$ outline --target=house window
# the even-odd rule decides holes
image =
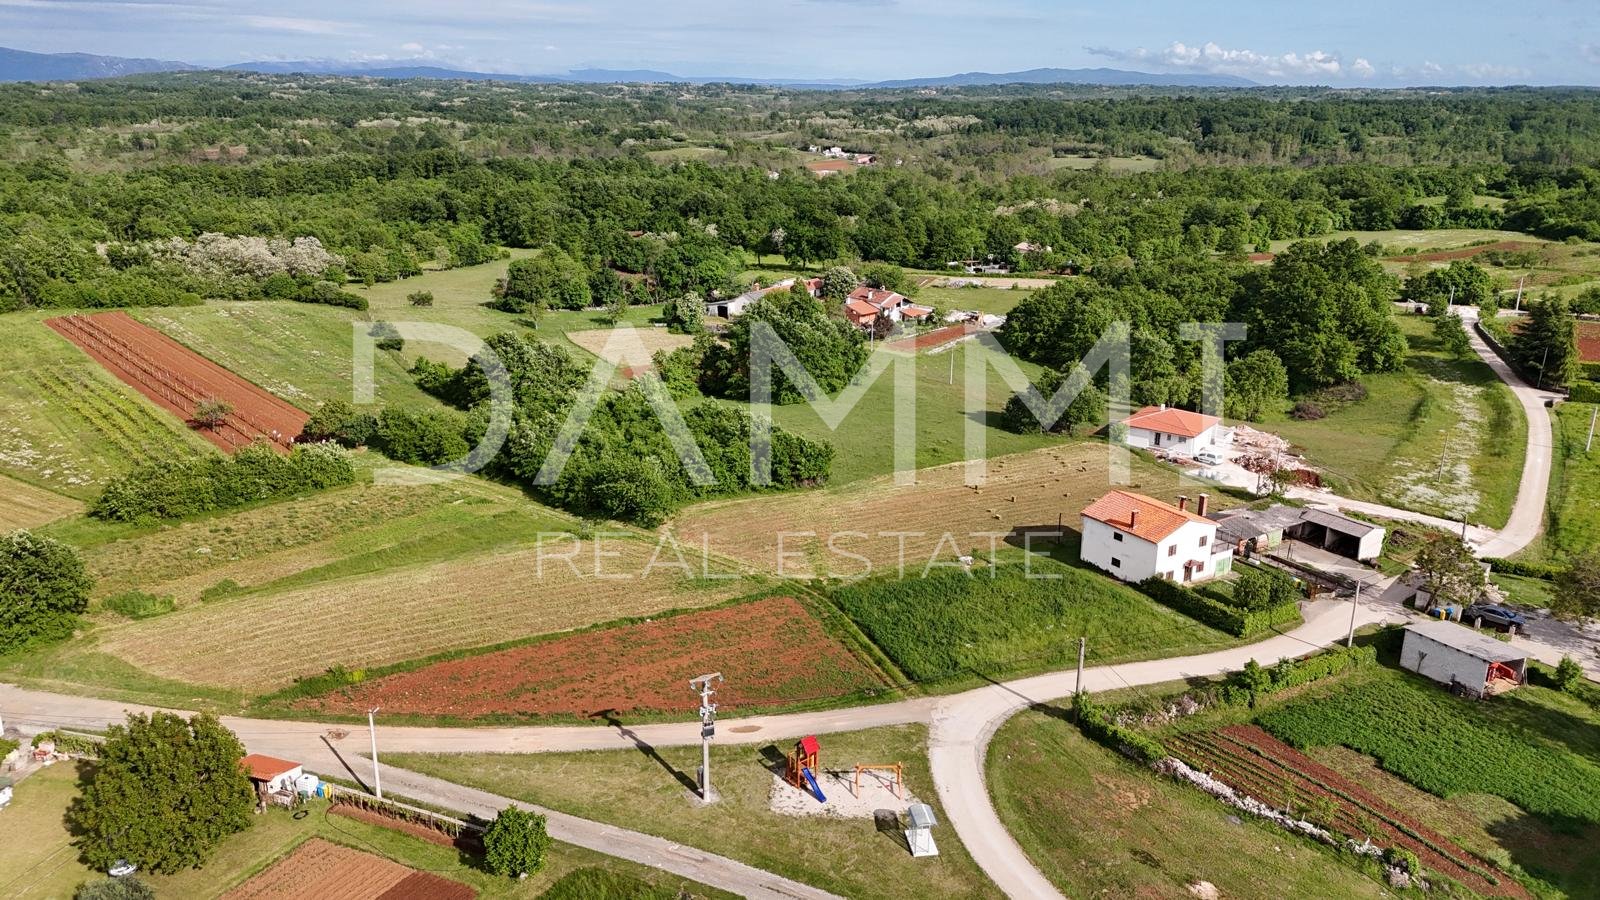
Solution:
[[[1124,538],[1123,534],[1119,532],[1113,532],[1113,540],[1119,542],[1123,542]]]
[[[1203,535],[1199,537],[1199,546],[1203,547],[1207,546],[1208,542],[1208,536]]]
[[[1168,557],[1175,556],[1176,552],[1176,544],[1168,546]]]
[[[1113,557],[1110,561],[1112,566],[1117,568],[1121,568],[1121,559]]]

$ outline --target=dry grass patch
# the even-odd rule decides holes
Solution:
[[[0,532],[36,527],[80,512],[84,505],[76,500],[0,475]]]
[[[685,577],[681,569],[658,569],[642,575],[655,550],[654,543],[621,537],[581,541],[575,564],[581,575],[551,556],[558,550],[519,549],[323,582],[304,587],[195,606],[159,618],[105,629],[99,648],[157,677],[261,693],[286,686],[299,676],[318,673],[336,665],[369,667],[667,610],[711,605],[751,589],[742,579],[703,581]]]
[[[632,329],[636,341],[619,336],[620,347],[607,348],[615,330],[607,328],[573,331],[566,332],[567,339],[592,354],[622,366],[629,366],[637,369],[650,367],[655,352],[662,350],[670,351],[690,345],[693,341],[690,335],[672,333],[665,328],[655,327],[641,327]]]
[[[1020,531],[1054,529],[1060,519],[1070,541],[1075,539],[1081,509],[1110,488],[1106,444],[1082,441],[989,460],[986,482],[978,487],[967,487],[964,462],[918,470],[915,485],[896,486],[893,476],[883,476],[817,492],[783,494],[704,504],[686,510],[671,525],[682,542],[695,545],[706,542],[714,552],[729,555],[763,572],[778,572],[791,577],[858,577],[870,571],[880,573],[899,569],[903,558],[906,573],[919,575],[931,559],[947,563],[963,553],[986,559],[991,545],[1002,547],[1009,536]],[[1133,456],[1130,489],[1168,500],[1179,493],[1195,494],[1204,489],[1192,483],[1181,487],[1178,472]],[[1232,504],[1231,498],[1213,493],[1214,507]],[[1037,550],[1049,549],[1049,539],[1036,540]]]

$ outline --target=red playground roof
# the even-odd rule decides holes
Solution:
[[[799,746],[803,753],[807,755],[814,755],[819,754],[820,748],[818,740],[815,736],[808,735],[802,738],[799,742]]]

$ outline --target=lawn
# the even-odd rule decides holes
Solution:
[[[930,304],[944,310],[975,310],[989,314],[1004,315],[1034,292],[1030,290],[989,287],[941,287],[929,285],[919,288],[915,297],[916,302]]]
[[[618,879],[637,879],[658,888],[680,889],[692,896],[725,898],[723,893],[663,872],[562,843],[552,845],[543,872],[521,881],[490,875],[457,851],[345,817],[327,815],[325,805],[317,801],[305,818],[297,820],[279,808],[253,819],[251,828],[226,839],[206,867],[167,875],[143,876],[160,896],[213,898],[268,867],[308,838],[317,837],[389,858],[401,864],[473,886],[483,897],[537,898],[561,879],[581,870],[599,869]],[[68,898],[80,883],[100,877],[80,862],[63,817],[78,788],[78,770],[72,763],[59,763],[29,777],[17,786],[13,803],[0,817],[0,845],[7,849],[0,857],[0,895],[13,898]]]
[[[1037,558],[1027,564],[1009,563],[966,571],[941,569],[919,578],[866,580],[833,591],[833,599],[912,681],[924,682],[959,682],[1001,678],[1071,667],[1077,660],[1080,635],[1095,649],[1093,664],[1184,654],[1236,643],[1229,636],[1161,606],[1137,591],[1092,571]]]
[[[1329,404],[1326,418],[1302,422],[1281,414],[1270,417],[1262,427],[1286,438],[1323,471],[1325,479],[1338,494],[1438,515],[1500,527],[1507,520],[1520,480],[1527,430],[1526,421],[1512,394],[1479,358],[1456,358],[1439,350],[1426,317],[1396,316],[1411,347],[1403,372],[1366,376],[1362,381],[1368,392],[1365,400]]]
[[[1252,818],[1241,816],[1201,792],[1162,777],[1083,737],[1057,708],[1021,712],[998,730],[988,747],[987,780],[999,817],[1036,865],[1067,897],[1191,897],[1187,885],[1203,880],[1214,884],[1224,898],[1387,897],[1381,886],[1332,853]]]
[[[5,313],[5,341],[0,344],[0,404],[6,411],[0,422],[0,473],[68,499],[87,500],[97,496],[105,481],[141,462],[211,452],[210,446],[176,419],[134,392],[42,322],[61,311]],[[22,501],[19,488],[15,502],[34,508],[62,506],[65,502],[36,494],[31,501]],[[35,518],[19,509],[2,515]],[[0,500],[0,510],[11,505]]]
[[[701,850],[716,853],[850,898],[992,897],[998,895],[948,826],[935,830],[940,856],[913,860],[897,831],[879,831],[871,818],[793,817],[773,812],[768,803],[775,779],[768,767],[792,748],[787,740],[780,745],[714,745],[711,760],[721,801],[706,807],[697,806],[687,789],[700,762],[700,747],[642,748],[638,751],[531,754],[385,754],[389,763],[581,816],[649,833]],[[856,763],[903,763],[907,789],[945,821],[928,769],[925,727],[903,726],[821,736],[821,769],[851,771]]]

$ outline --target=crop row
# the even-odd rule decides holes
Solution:
[[[1386,679],[1323,696],[1298,700],[1260,715],[1259,723],[1275,736],[1298,748],[1341,745],[1377,758],[1383,767],[1423,790],[1445,798],[1464,793],[1487,793],[1505,798],[1532,814],[1600,823],[1600,766],[1558,743],[1538,740],[1527,729],[1497,725],[1488,709],[1407,679]]]
[[[143,407],[129,402],[97,378],[59,367],[41,367],[28,371],[28,381],[41,394],[58,398],[63,405],[129,460],[169,459],[180,455],[178,442],[169,430]]]
[[[1172,750],[1182,759],[1242,792],[1266,802],[1288,807],[1297,799],[1303,808],[1320,797],[1332,802],[1331,816],[1324,813],[1322,825],[1352,837],[1369,837],[1414,851],[1430,869],[1482,892],[1504,895],[1526,896],[1520,886],[1491,871],[1492,864],[1408,817],[1385,802],[1257,730],[1233,728],[1218,732],[1185,735],[1172,741]]]

